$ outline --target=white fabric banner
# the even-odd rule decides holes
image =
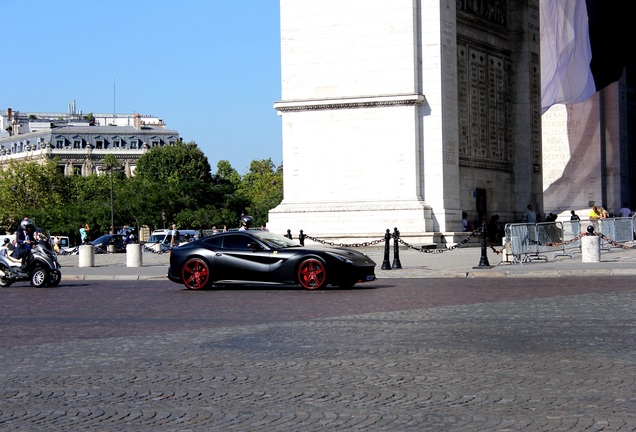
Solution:
[[[585,0],[540,0],[540,28],[542,104],[542,113],[556,103],[571,104],[583,102],[595,93],[596,89],[593,76],[590,69],[592,54],[590,43],[588,17]]]

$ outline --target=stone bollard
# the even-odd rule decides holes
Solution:
[[[594,235],[586,235],[581,238],[581,242],[582,262],[600,262],[601,248],[600,249],[601,241],[601,237]]]
[[[141,245],[137,243],[131,244],[126,245],[127,267],[143,267],[143,257],[141,249]]]
[[[115,253],[115,245],[113,244],[109,244],[107,247],[107,253]]]
[[[156,243],[154,246],[154,251],[157,252],[161,252],[162,250],[162,244],[160,243]]]
[[[95,265],[94,249],[92,245],[79,245],[79,267],[94,267]]]

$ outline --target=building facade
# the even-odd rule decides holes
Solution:
[[[514,220],[530,203],[542,209],[539,36],[539,0],[428,1],[410,0],[377,0],[305,1],[281,0],[281,53],[282,99],[273,106],[283,118],[284,201],[269,213],[268,229],[279,232],[302,230],[309,235],[326,238],[376,238],[388,229],[399,228],[401,236],[424,242],[439,243],[442,239],[450,243],[461,237],[461,211],[468,211],[472,223],[479,224],[481,215],[499,214],[502,221]]]
[[[66,175],[83,175],[98,174],[105,170],[104,157],[109,154],[113,155],[125,170],[127,176],[133,176],[137,160],[151,148],[175,144],[181,140],[177,131],[168,129],[162,120],[155,117],[136,114],[93,114],[85,116],[76,112],[74,108],[68,113],[17,112],[11,109],[0,111],[0,168],[12,160],[41,161],[58,157],[58,168]]]

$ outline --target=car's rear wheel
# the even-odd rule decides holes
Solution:
[[[192,258],[187,260],[182,269],[182,279],[185,286],[191,290],[199,290],[207,288],[210,284],[210,271],[208,263],[200,258]]]
[[[306,289],[313,290],[323,288],[327,283],[327,275],[326,268],[323,262],[314,258],[308,258],[301,262],[297,271],[297,278],[300,285]]]

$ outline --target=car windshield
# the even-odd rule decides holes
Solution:
[[[269,247],[273,249],[279,249],[293,247],[300,247],[300,245],[297,241],[289,239],[281,235],[266,231],[255,231],[250,230],[250,233],[263,242]]]

